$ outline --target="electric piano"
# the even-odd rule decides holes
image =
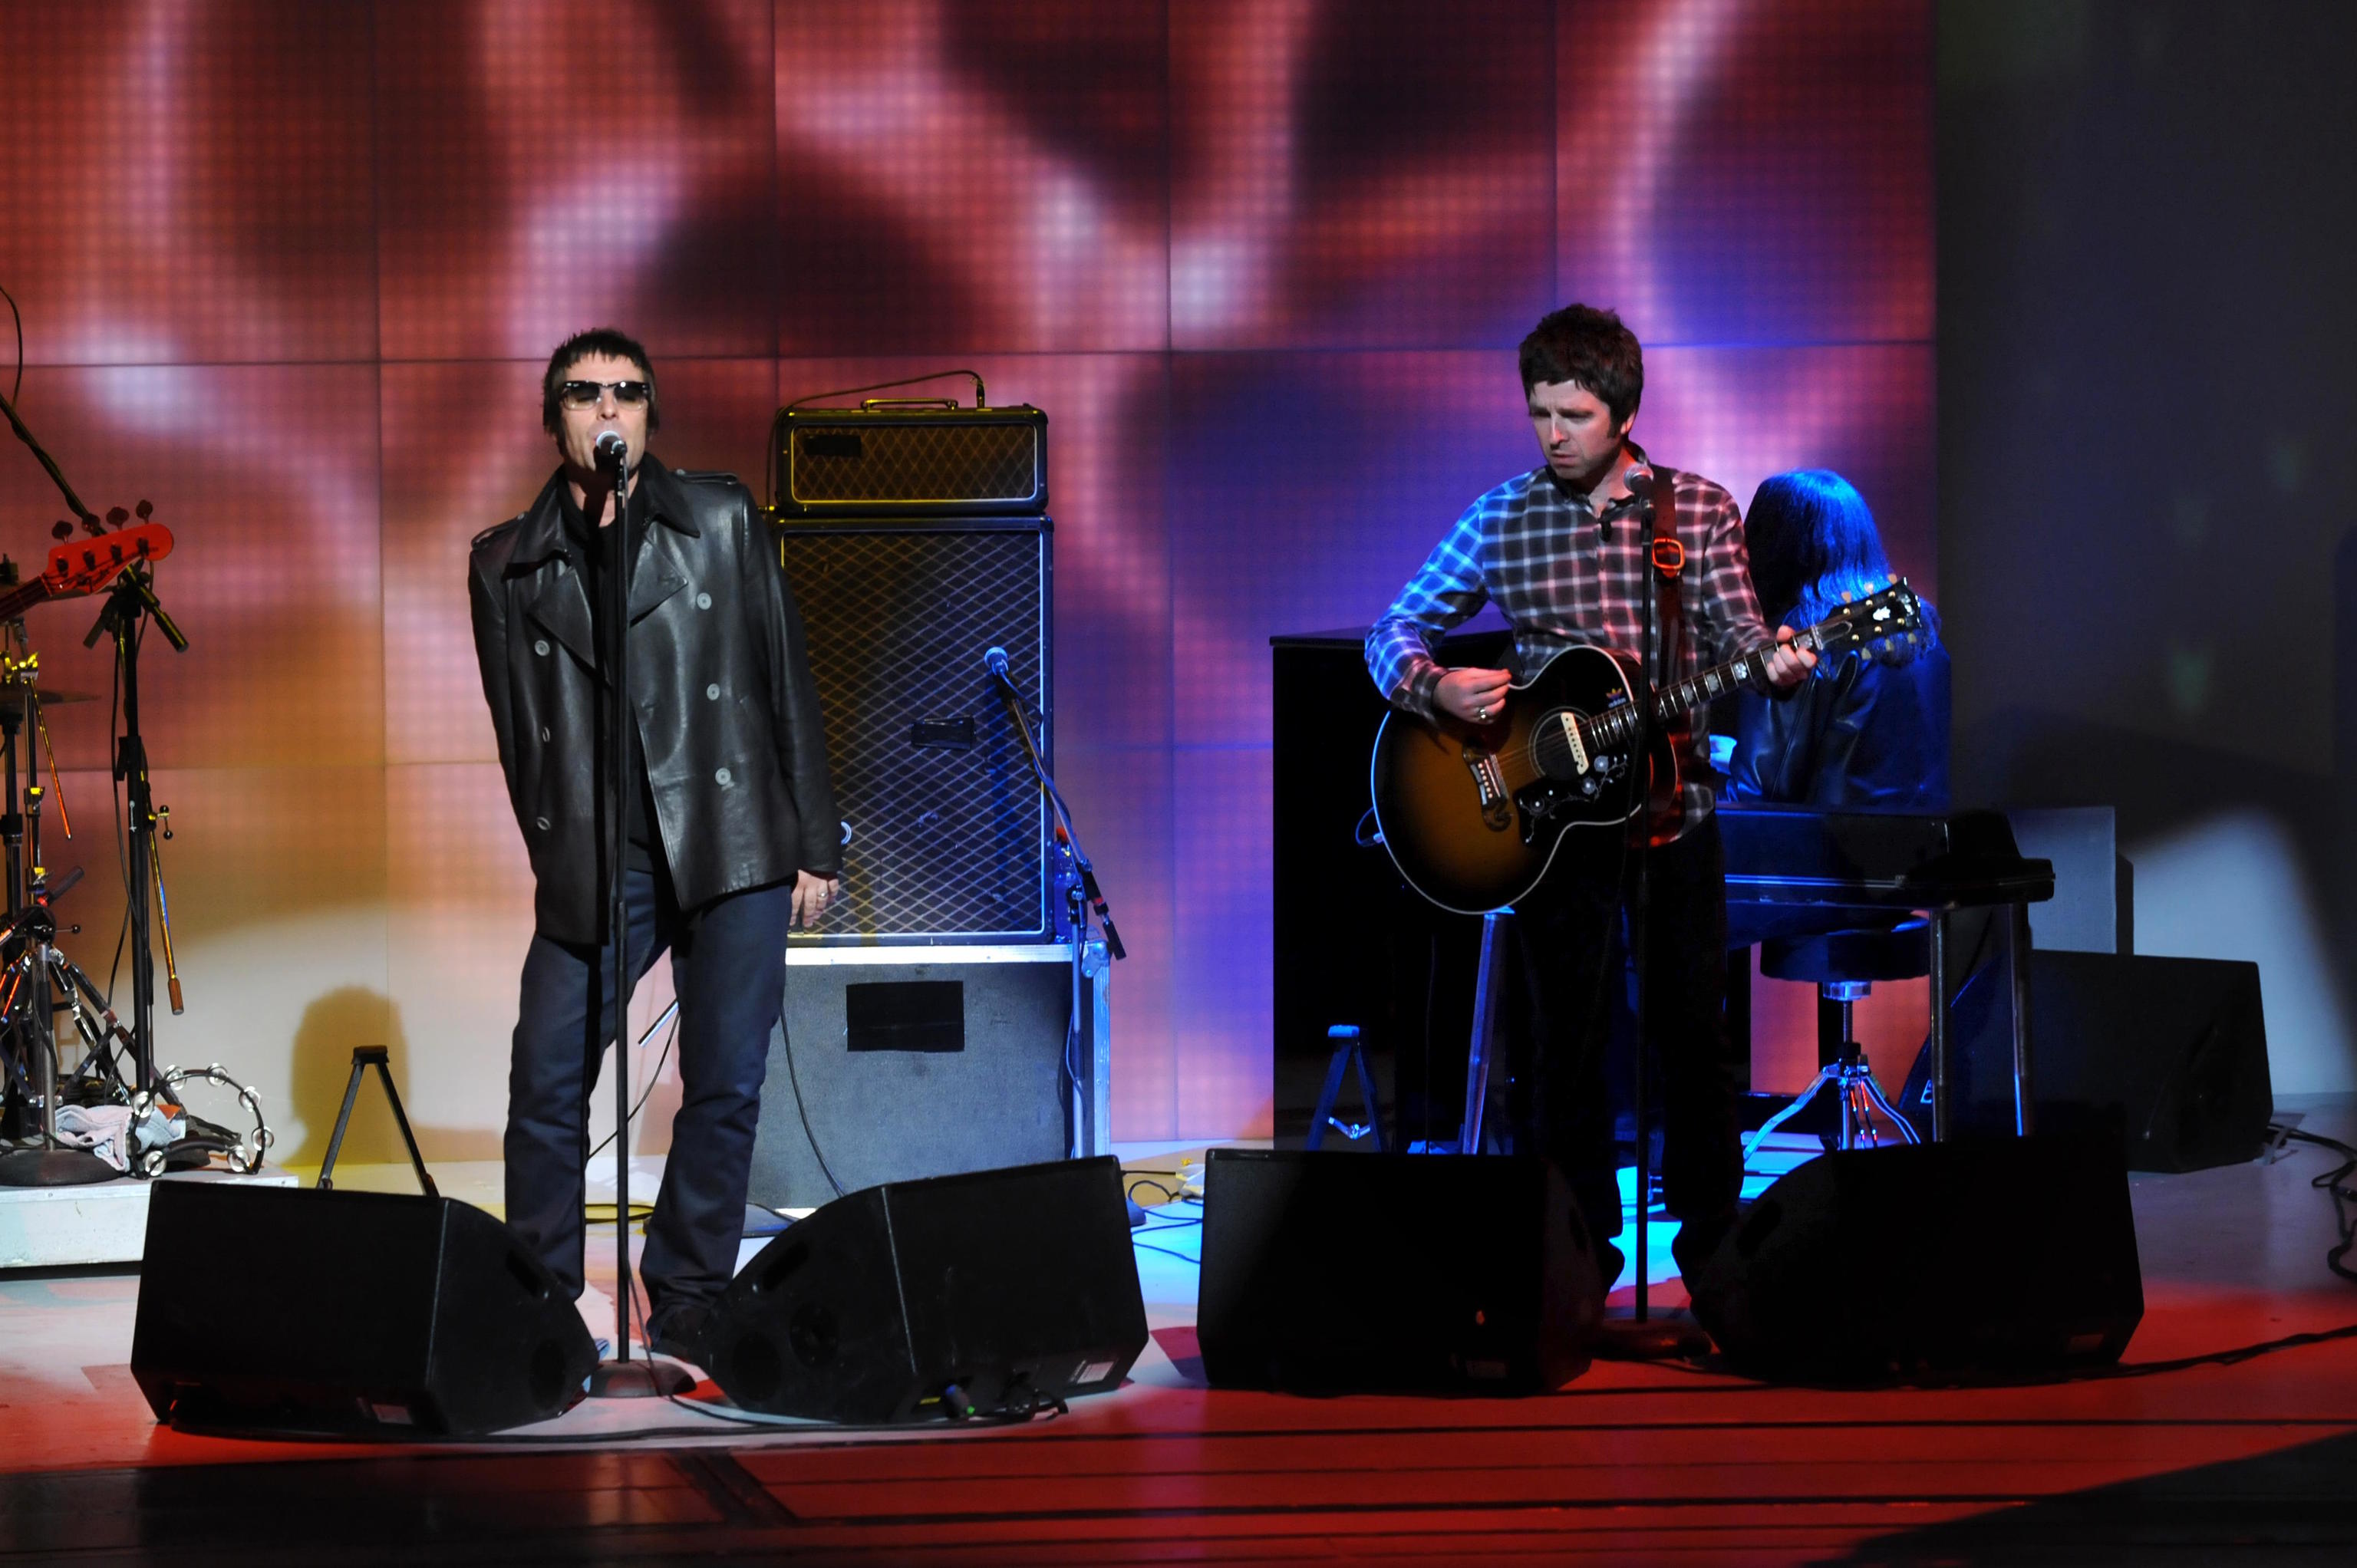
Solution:
[[[1745,946],[1769,936],[1803,934],[1878,923],[1898,914],[1921,913],[1930,920],[1932,974],[1941,977],[1940,994],[1931,1012],[1930,1067],[1933,1137],[1947,1136],[1951,1114],[1949,1083],[1952,1009],[1963,981],[1952,963],[1951,918],[1959,909],[1988,909],[2009,984],[2016,1131],[2030,1131],[2031,1042],[2029,1036],[2029,905],[2054,897],[2052,862],[2021,856],[2006,817],[1988,810],[1942,813],[1816,810],[1788,805],[1722,805],[1717,813],[1726,856],[1729,946]]]

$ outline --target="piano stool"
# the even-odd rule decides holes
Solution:
[[[1743,1149],[1747,1165],[1760,1144],[1809,1105],[1822,1090],[1834,1092],[1840,1106],[1838,1149],[1856,1148],[1860,1133],[1878,1143],[1868,1115],[1868,1105],[1878,1108],[1909,1144],[1921,1142],[1916,1129],[1891,1103],[1873,1077],[1863,1047],[1853,1036],[1853,1004],[1869,993],[1873,983],[1921,978],[1931,973],[1932,948],[1930,921],[1910,918],[1897,924],[1768,940],[1760,944],[1760,972],[1772,979],[1814,983],[1822,998],[1838,1004],[1838,1020],[1829,1023],[1820,1013],[1819,1039],[1820,1073],[1811,1085],[1748,1139]]]

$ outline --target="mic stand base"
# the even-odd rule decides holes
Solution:
[[[128,1177],[89,1151],[75,1147],[15,1149],[0,1155],[0,1187],[31,1188],[89,1185]]]
[[[1589,1348],[1596,1359],[1620,1361],[1652,1361],[1695,1359],[1708,1355],[1714,1347],[1711,1338],[1688,1312],[1681,1309],[1652,1308],[1643,1318],[1609,1308]]]
[[[607,1359],[597,1364],[589,1380],[589,1397],[605,1399],[667,1398],[689,1392],[697,1381],[682,1363],[649,1351],[630,1359]]]

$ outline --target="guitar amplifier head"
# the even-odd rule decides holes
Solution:
[[[780,418],[775,494],[780,519],[945,515],[1039,515],[1047,506],[1046,414],[1031,406],[968,409],[868,403],[858,409],[791,409]]]

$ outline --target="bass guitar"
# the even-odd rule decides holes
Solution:
[[[1370,770],[1373,810],[1382,840],[1406,883],[1435,904],[1459,913],[1479,914],[1517,903],[1543,879],[1572,828],[1623,825],[1642,810],[1673,807],[1680,786],[1670,726],[1716,699],[1746,685],[1764,654],[1748,654],[1658,691],[1654,695],[1645,757],[1637,757],[1635,693],[1641,682],[1633,656],[1577,646],[1555,654],[1531,679],[1514,684],[1502,710],[1484,725],[1391,712],[1378,733]],[[1793,637],[1792,645],[1828,658],[1855,648],[1892,659],[1921,636],[1921,604],[1903,578],[1897,579]]]
[[[0,621],[16,618],[33,607],[52,599],[88,596],[104,588],[124,571],[160,561],[173,549],[173,537],[164,525],[145,521],[139,524],[53,546],[48,553],[48,566],[39,575],[22,585],[0,588]]]

